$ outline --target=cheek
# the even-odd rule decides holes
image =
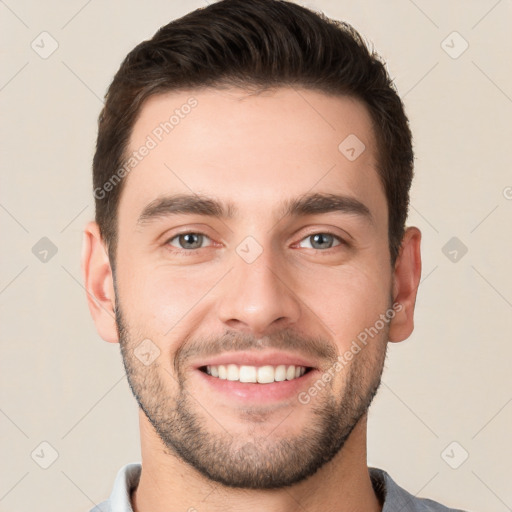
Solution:
[[[391,279],[391,273],[386,274],[376,267],[372,267],[365,263],[358,265],[341,267],[324,272],[321,278],[317,275],[314,286],[310,286],[303,291],[304,302],[309,306],[329,329],[328,334],[338,341],[338,351],[343,351],[364,329],[374,325],[381,315],[385,313],[389,307]]]
[[[126,267],[123,275],[119,277],[120,285],[118,286],[123,310],[130,321],[130,325],[146,332],[148,337],[152,336],[159,341],[170,337],[175,338],[179,333],[184,331],[186,325],[190,326],[191,318],[197,320],[198,313],[202,310],[202,306],[208,302],[207,293],[223,275],[222,269],[215,270],[212,266],[197,266],[190,268],[154,264],[150,266],[144,265],[130,265]]]

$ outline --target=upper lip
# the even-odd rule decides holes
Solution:
[[[249,351],[237,352],[228,352],[205,359],[194,365],[198,369],[207,366],[214,366],[230,364],[252,366],[261,366],[272,365],[270,366],[287,365],[302,366],[310,368],[316,367],[315,362],[298,354],[269,350],[262,352]]]

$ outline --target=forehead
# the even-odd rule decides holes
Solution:
[[[158,197],[180,193],[210,195],[235,205],[242,214],[251,210],[269,212],[285,198],[291,199],[309,192],[333,192],[351,196],[371,205],[377,217],[385,212],[386,202],[376,170],[376,147],[370,115],[363,103],[350,97],[331,96],[315,91],[285,87],[259,94],[237,89],[206,89],[174,92],[153,96],[146,101],[133,128],[128,152],[133,164],[128,170],[119,208],[119,223],[125,220],[133,224],[142,210]]]

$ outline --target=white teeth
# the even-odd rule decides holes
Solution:
[[[274,377],[275,373],[274,368],[273,366],[263,366],[258,368],[257,377],[258,383],[270,383],[275,381]]]
[[[206,366],[206,374],[225,380],[238,381],[248,383],[266,383],[279,382],[287,380],[292,380],[300,377],[305,374],[306,370],[305,366],[283,365],[279,365],[275,366],[267,365],[259,367],[243,365],[239,366],[235,364],[230,364],[226,365],[210,365]]]
[[[251,366],[241,366],[239,372],[239,378],[240,382],[249,382],[256,383],[257,381],[257,370],[255,367]]]
[[[276,381],[282,381],[286,380],[286,366],[284,365],[280,365],[275,368],[275,372],[274,379]],[[305,372],[305,367],[304,370]]]
[[[233,364],[229,364],[228,366],[227,364],[227,380],[234,381],[240,380],[239,379],[239,371],[238,366]]]

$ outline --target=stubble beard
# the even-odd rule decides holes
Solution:
[[[382,330],[370,343],[378,345],[372,353],[364,347],[341,372],[347,372],[341,397],[328,392],[329,385],[305,406],[297,401],[296,407],[309,407],[310,419],[308,426],[295,436],[279,437],[279,429],[268,435],[257,434],[259,425],[255,424],[251,434],[244,437],[229,432],[229,425],[220,425],[214,420],[215,413],[204,409],[187,388],[186,376],[179,371],[175,377],[157,361],[147,367],[134,356],[134,349],[140,340],[129,330],[117,300],[116,317],[122,357],[129,385],[137,402],[165,446],[170,456],[177,456],[207,478],[229,487],[251,489],[274,489],[293,485],[306,479],[331,460],[341,451],[354,428],[366,413],[380,385],[386,352],[388,327]],[[170,396],[167,380],[179,389],[176,396]],[[293,417],[293,410],[288,420]]]

